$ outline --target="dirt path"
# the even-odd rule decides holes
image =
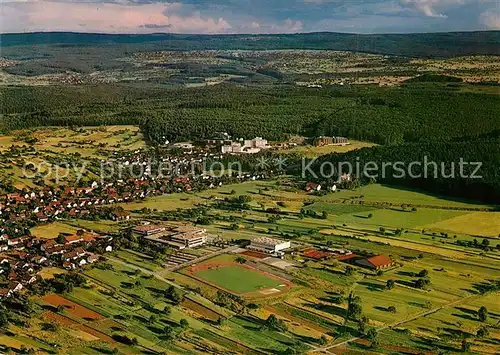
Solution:
[[[401,325],[418,319],[437,312],[441,310],[464,302],[476,297],[481,297],[482,295],[473,295],[448,303],[444,305],[428,311],[423,312],[409,318],[387,325],[375,329],[379,332],[391,328],[396,327]],[[346,345],[353,342],[360,341],[364,341],[364,339],[358,337],[354,337],[336,344],[322,347],[315,347],[314,352],[321,352],[333,354],[332,350],[339,347]]]

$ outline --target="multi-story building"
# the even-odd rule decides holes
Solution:
[[[165,227],[160,225],[140,225],[135,227],[132,231],[137,234],[143,236],[149,236],[161,233],[165,231]]]
[[[226,154],[227,153],[231,153],[235,154],[242,153],[252,154],[257,153],[262,149],[268,148],[268,141],[261,137],[257,137],[251,140],[245,140],[242,144],[237,142],[233,142],[229,145],[227,144],[222,146],[222,153]]]
[[[170,237],[170,241],[175,243],[179,243],[180,245],[188,248],[192,248],[203,245],[206,241],[206,229],[186,225],[173,228],[171,231],[172,233]]]
[[[260,237],[253,239],[248,247],[248,249],[270,254],[279,252],[283,250],[291,247],[290,241],[285,241],[277,239],[265,237]]]
[[[203,245],[207,241],[206,233],[206,229],[195,227],[193,226],[186,225],[182,226],[176,226],[172,227],[166,226],[162,226],[161,229],[148,230],[149,234],[141,234],[148,240],[168,245],[178,249],[191,248],[197,247]],[[138,226],[143,228],[148,226]],[[158,228],[160,226],[153,226]]]

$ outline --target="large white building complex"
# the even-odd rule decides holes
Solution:
[[[148,236],[158,234],[163,232],[167,229],[165,227],[160,225],[147,224],[145,225],[140,225],[135,227],[132,231],[137,234],[141,236]]]
[[[265,237],[259,237],[254,239],[253,239],[247,249],[271,254],[273,253],[277,253],[283,250],[287,249],[291,247],[290,241],[285,241],[277,239]]]
[[[143,225],[141,225],[134,228],[133,232],[151,241],[161,243],[179,249],[192,248],[200,246],[206,243],[207,239],[206,229],[196,227],[191,225],[173,226]]]
[[[206,241],[206,231],[205,229],[189,226],[180,226],[172,229],[172,233],[170,236],[169,244],[176,247],[180,249],[188,248],[192,248],[203,245]]]
[[[238,142],[233,142],[229,145],[222,145],[222,153],[227,154],[227,153],[232,154],[237,154],[241,153],[252,154],[260,152],[262,148],[263,149],[269,148],[268,141],[261,137],[257,137],[251,140],[243,140],[243,144]]]

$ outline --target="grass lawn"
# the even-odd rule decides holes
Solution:
[[[195,195],[191,194],[183,193],[177,193],[173,194],[167,194],[146,199],[146,200],[138,202],[124,203],[118,205],[129,211],[138,210],[145,208],[161,211],[177,210],[178,208],[185,209],[193,208],[199,202],[203,201]]]
[[[46,239],[52,239],[57,237],[61,233],[75,233],[79,228],[69,225],[63,222],[56,222],[48,224],[43,224],[35,227],[30,230],[32,235],[39,238]]]
[[[160,296],[169,285],[161,280],[154,278],[150,278],[143,274],[142,273],[136,274],[135,269],[118,264],[109,259],[107,263],[113,265],[113,270],[103,270],[96,268],[84,271],[84,274],[110,287],[120,291],[137,300],[138,301],[146,302],[153,305],[163,300]],[[140,285],[133,285],[139,280]]]
[[[335,204],[326,202],[318,201],[311,205],[306,207],[305,210],[313,210],[319,213],[324,211],[330,214],[336,215],[340,215],[353,213],[357,213],[365,215],[377,209],[371,206],[367,206],[352,204]]]
[[[377,229],[381,226],[392,228],[417,228],[428,224],[435,223],[452,218],[466,214],[466,213],[458,211],[431,209],[422,208],[415,211],[404,211],[396,209],[382,209],[370,210],[369,212],[344,214],[330,218],[337,223],[353,224]],[[372,214],[372,218],[368,218],[368,214]]]
[[[113,221],[103,220],[94,221],[77,219],[75,220],[70,220],[65,223],[72,227],[76,228],[81,229],[81,228],[103,233],[116,232],[120,227],[119,223]]]
[[[427,228],[448,231],[455,233],[486,236],[500,236],[500,212],[474,212],[464,215],[460,215],[454,218],[443,220],[426,226]]]
[[[285,153],[294,153],[299,154],[303,156],[312,158],[317,157],[321,155],[333,153],[343,153],[354,150],[362,148],[375,146],[376,144],[372,143],[353,140],[351,140],[349,145],[342,146],[338,146],[332,145],[319,147],[307,145],[303,146],[299,146],[289,149],[282,151]]]
[[[127,250],[120,250],[113,253],[113,255],[127,262],[136,266],[141,267],[153,271],[158,271],[164,269],[160,265],[156,263],[149,259],[140,256]]]
[[[241,294],[274,287],[281,285],[281,282],[270,278],[260,273],[235,265],[232,265],[214,269],[205,270],[196,272],[195,275],[208,281],[209,282],[236,293]]]
[[[57,237],[61,233],[75,233],[79,229],[86,229],[98,232],[105,233],[116,231],[120,228],[120,225],[116,222],[104,220],[94,221],[83,220],[75,219],[77,220],[57,221],[52,223],[44,224],[34,227],[31,230],[32,235],[44,239],[52,239]]]
[[[482,204],[475,204],[474,201],[456,200],[450,198],[428,194],[421,191],[387,186],[378,184],[370,184],[354,190],[343,190],[336,193],[323,196],[318,200],[326,201],[340,199],[357,199],[372,202],[387,202],[397,204],[412,204],[436,206],[459,207],[465,208],[478,207],[486,207]]]

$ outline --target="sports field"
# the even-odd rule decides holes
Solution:
[[[225,266],[217,267],[195,272],[195,276],[199,277],[208,281],[209,282],[235,293],[241,294],[271,288],[279,287],[283,283],[265,275],[244,267],[236,265],[229,265]]]

